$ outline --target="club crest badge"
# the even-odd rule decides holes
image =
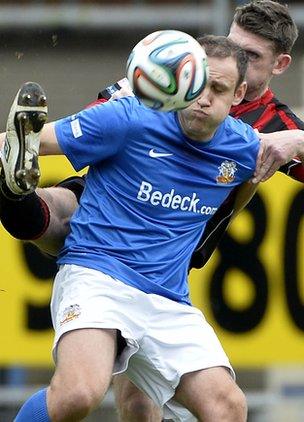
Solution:
[[[65,308],[62,314],[62,319],[61,317],[60,325],[66,324],[67,323],[77,318],[78,318],[81,313],[81,310],[79,305],[78,304],[74,304]]]
[[[219,169],[219,173],[217,177],[216,178],[217,183],[226,184],[233,182],[235,178],[235,174],[237,170],[236,163],[232,161],[228,161],[226,160],[217,168]]]

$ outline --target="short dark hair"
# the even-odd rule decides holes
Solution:
[[[198,41],[204,48],[208,57],[225,58],[231,57],[235,59],[239,76],[236,86],[237,87],[244,81],[248,65],[248,57],[245,51],[234,42],[230,40],[225,36],[207,35],[198,38]]]
[[[298,29],[288,10],[288,6],[272,0],[254,0],[241,6],[237,7],[234,15],[233,22],[245,30],[273,42],[275,52],[279,54],[282,53],[290,53],[295,42],[298,36]]]

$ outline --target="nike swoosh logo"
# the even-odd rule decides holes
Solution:
[[[167,153],[157,152],[153,150],[155,149],[151,149],[150,151],[149,149],[149,155],[152,159],[153,158],[168,157],[174,155],[171,153]]]

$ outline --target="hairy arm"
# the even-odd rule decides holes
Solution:
[[[256,170],[252,181],[255,183],[268,180],[278,169],[296,157],[304,164],[304,131],[297,129],[287,130],[270,133],[260,133],[259,135],[261,142],[260,150],[257,161]]]

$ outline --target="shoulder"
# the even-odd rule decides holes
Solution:
[[[274,127],[275,130],[298,129],[304,130],[304,121],[287,105],[281,101],[277,97],[273,97],[273,103],[275,106],[276,112],[274,120],[276,120],[277,126],[276,128]]]
[[[103,104],[101,108],[104,107],[112,107],[113,111],[119,115],[124,117],[128,120],[140,120],[155,119],[159,118],[160,114],[164,114],[166,113],[161,113],[146,106],[142,103],[140,101],[137,97],[133,96],[134,97],[128,96],[130,97],[125,97],[109,101]]]
[[[229,116],[225,121],[226,131],[226,148],[230,150],[234,157],[237,162],[242,164],[242,166],[251,171],[255,169],[257,155],[259,150],[260,144],[259,138],[251,126],[239,120],[233,118]]]
[[[99,103],[90,108],[86,108],[76,115],[76,117],[79,117],[82,121],[86,120],[90,122],[93,126],[97,126],[122,125],[137,125],[140,119],[139,118],[143,111],[143,107],[140,103],[139,100],[134,97],[126,97],[122,98],[109,101],[103,103]]]
[[[105,102],[99,105],[97,108],[101,110],[108,107],[117,110],[121,109],[122,110],[135,111],[138,109],[142,110],[144,108],[137,97],[133,97],[129,96],[128,97],[124,97]]]
[[[109,101],[101,100],[91,104],[86,108],[83,111],[86,113],[94,112],[100,114],[107,112],[110,110],[115,110],[115,112],[124,110],[129,112],[138,109],[142,109],[143,107],[138,99],[135,97],[128,96],[130,97],[124,97]]]
[[[232,135],[237,136],[242,140],[245,142],[249,142],[254,141],[258,142],[258,138],[254,130],[251,126],[239,119],[236,119],[230,116],[228,116],[225,121],[225,127],[228,134]]]

